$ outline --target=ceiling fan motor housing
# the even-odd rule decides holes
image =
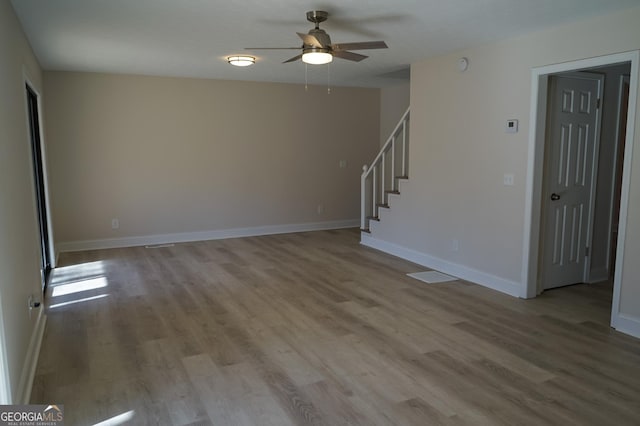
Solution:
[[[317,41],[321,43],[323,47],[328,48],[331,46],[331,41],[330,37],[324,30],[320,29],[313,29],[308,32],[308,34],[315,37]]]

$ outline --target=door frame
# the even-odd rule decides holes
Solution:
[[[3,316],[0,312],[0,405],[7,405],[12,403],[12,394],[11,390],[10,377],[7,360],[5,335],[4,334],[5,326]],[[2,296],[0,293],[0,311],[2,304]]]
[[[595,109],[594,142],[593,154],[590,160],[591,172],[591,177],[588,183],[589,187],[587,219],[584,229],[586,233],[586,247],[592,248],[597,176],[599,163],[599,156],[602,122],[602,113],[603,105],[599,104]],[[549,200],[544,193],[548,180],[547,174],[550,173],[550,167],[547,163],[550,159],[545,157],[543,164],[542,196],[540,205],[541,211],[540,260],[539,273],[540,277],[545,277],[544,267],[550,265],[545,265],[544,252],[545,240],[549,225],[546,221],[547,208],[549,208]],[[591,72],[564,72],[548,74],[547,77],[560,77],[598,81],[597,99],[602,100],[604,96],[605,75]],[[585,255],[581,277],[582,282],[589,282],[589,274],[592,256],[591,251]],[[544,148],[546,156],[550,146],[549,129],[545,129]],[[545,121],[549,118],[549,107],[548,103],[545,107]],[[543,282],[539,280],[539,292],[546,290]]]
[[[608,266],[608,273],[611,274],[611,269],[615,270],[615,266],[611,266],[612,262],[613,252],[612,247],[614,242],[613,238],[614,218],[616,198],[618,188],[619,169],[621,167],[619,155],[621,149],[624,149],[624,144],[621,148],[620,137],[622,129],[621,122],[621,116],[623,95],[625,82],[630,85],[630,75],[624,74],[619,76],[618,85],[616,121],[616,128],[614,146],[614,160],[613,164],[614,178],[611,186],[612,198],[614,198],[614,202],[612,202],[608,213],[609,217],[608,235],[609,237],[606,242],[607,252],[606,263]],[[630,89],[627,98],[627,110],[630,97]],[[615,224],[619,227],[618,223]]]
[[[50,200],[48,169],[44,131],[44,122],[42,108],[42,97],[41,92],[28,76],[26,70],[23,70],[23,79],[24,87],[28,86],[31,91],[36,95],[37,101],[38,126],[40,146],[40,153],[42,165],[42,179],[44,188],[45,208],[45,216],[48,238],[49,263],[52,269],[56,267],[56,258]],[[29,150],[33,156],[31,140],[31,129],[29,121],[29,102],[27,94],[25,90],[25,107],[27,134],[30,137]],[[32,174],[32,187],[37,190],[35,178]],[[38,212],[34,210],[35,218],[39,222]],[[45,279],[44,274],[41,278]],[[39,207],[35,205],[36,210]],[[38,233],[40,239],[40,230]]]
[[[635,133],[635,119],[637,107],[638,75],[640,60],[640,51],[637,50],[532,68],[531,78],[531,99],[529,137],[528,145],[523,246],[523,258],[521,298],[534,298],[541,292],[538,269],[540,253],[540,227],[544,164],[544,156],[548,79],[549,75],[572,71],[576,71],[623,63],[631,63],[630,92],[623,169],[617,253],[615,269],[611,324],[615,328],[619,320],[620,293],[630,186],[632,152]]]

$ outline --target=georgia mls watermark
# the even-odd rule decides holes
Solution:
[[[64,406],[60,404],[56,405],[0,405],[0,426],[64,426]]]

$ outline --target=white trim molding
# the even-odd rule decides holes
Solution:
[[[616,331],[627,334],[640,339],[640,318],[630,316],[626,314],[619,314],[612,318],[612,326]]]
[[[359,226],[359,218],[350,220],[344,220],[281,225],[270,225],[257,227],[237,228],[194,232],[165,234],[104,239],[61,242],[56,245],[57,252],[67,252],[140,246],[213,240],[267,235],[314,231],[350,228],[355,228]]]
[[[448,261],[413,250],[402,246],[377,239],[363,233],[361,236],[361,244],[404,259],[428,268],[433,269],[494,290],[516,297],[520,296],[521,288],[520,283],[495,276],[479,270]]]
[[[55,254],[53,224],[51,212],[49,175],[47,158],[47,148],[45,136],[45,125],[43,99],[40,88],[34,84],[26,67],[23,66],[23,82],[36,94],[37,102],[37,113],[38,115],[40,151],[41,157],[43,185],[45,194],[45,201],[44,212],[46,216],[44,219],[46,223],[49,254],[49,259],[46,259],[54,269],[57,260]],[[31,135],[31,128],[29,120],[29,108],[25,92],[25,112],[27,131],[27,135]],[[36,189],[36,182],[32,175],[32,186]],[[36,215],[36,221],[40,220]]]
[[[0,314],[0,405],[7,405],[12,403],[12,395],[9,369],[7,359],[8,359],[6,342],[5,337],[5,331],[4,318],[1,311]],[[2,309],[2,295],[0,291],[0,312]]]
[[[34,380],[41,346],[44,334],[47,316],[44,313],[44,303],[38,309],[38,316],[36,321],[36,325],[33,330],[28,349],[27,354],[18,385],[18,388],[14,404],[29,404]]]

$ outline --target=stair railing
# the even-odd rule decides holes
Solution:
[[[410,108],[408,108],[375,158],[370,166],[364,165],[361,177],[361,230],[369,233],[369,221],[374,220],[379,220],[379,208],[388,208],[388,194],[398,194],[398,179],[408,179],[408,138],[410,115]],[[400,173],[396,174],[399,169]]]

